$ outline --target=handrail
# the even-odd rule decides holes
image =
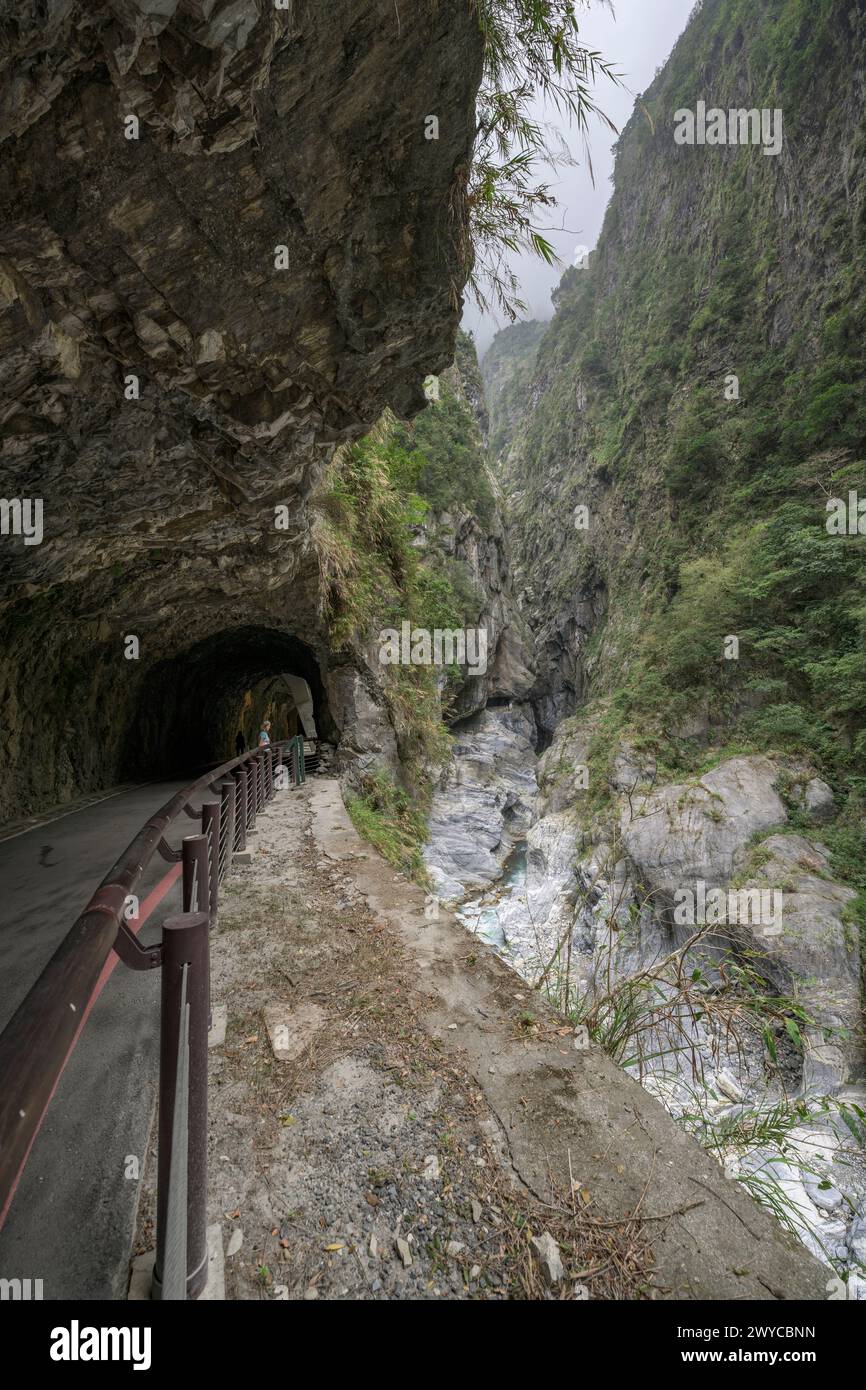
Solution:
[[[190,1008],[187,998],[189,962],[181,964],[181,992],[178,1027],[178,1051],[176,1061],[176,1085],[171,1121],[171,1150],[169,1191],[166,1204],[167,1212],[166,1256],[162,1278],[162,1299],[166,1301],[185,1299],[187,1288],[188,1240],[187,1223],[188,1183],[189,1079]]]
[[[294,763],[296,738],[264,749],[254,749],[213,769],[172,796],[144,825],[109,871],[0,1035],[0,1227],[5,1219],[22,1170],[57,1085],[86,1020],[93,992],[113,947],[124,962],[142,969],[161,965],[161,947],[142,949],[126,926],[125,907],[156,851],[164,845],[164,833],[200,792],[213,788],[219,797],[218,781],[239,770],[239,783],[264,784],[263,752],[282,763],[283,748],[290,750]],[[256,800],[236,818],[243,831],[256,817]],[[303,776],[303,741],[298,762]]]

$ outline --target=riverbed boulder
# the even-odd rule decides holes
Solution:
[[[833,879],[827,848],[801,835],[782,831],[788,814],[776,788],[783,768],[770,758],[754,756],[729,759],[694,782],[664,786],[643,797],[629,797],[621,806],[620,819],[623,847],[656,911],[670,923],[672,904],[684,894],[726,890],[724,927],[710,943],[717,960],[730,950],[740,952],[780,995],[794,999],[806,1012],[800,1028],[804,1044],[802,1082],[805,1093],[834,1093],[858,1072],[861,1057],[856,1040],[860,1006],[860,966],[857,933],[846,914],[856,892]],[[763,895],[765,906],[758,909],[752,890]],[[753,843],[754,837],[777,827],[779,831]],[[826,804],[822,783],[815,796],[822,806]],[[692,920],[686,932],[701,924]]]
[[[749,946],[755,966],[782,994],[793,996],[806,1011],[806,1021],[801,1028],[804,1039],[803,1090],[820,1093],[836,1091],[859,1072],[860,1050],[857,1040],[860,1014],[860,956],[857,928],[846,912],[857,896],[852,888],[833,880],[827,848],[799,834],[777,834],[762,841],[755,854],[759,867],[745,880],[744,887],[769,888],[780,894],[778,921],[769,929],[738,927],[738,936]]]
[[[784,824],[787,812],[775,785],[779,769],[773,761],[761,755],[730,758],[693,782],[671,784],[631,798],[621,807],[620,824],[623,848],[635,866],[639,880],[662,904],[669,905],[679,889],[694,889],[697,880],[709,886],[725,886],[745,860],[747,848],[754,834]]]

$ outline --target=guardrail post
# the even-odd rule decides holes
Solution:
[[[236,768],[233,774],[236,785],[236,811],[234,849],[240,852],[246,848],[247,804],[247,772],[245,767]]]
[[[221,816],[220,820],[221,836],[220,846],[221,850],[220,871],[222,876],[227,875],[230,869],[235,836],[236,794],[236,782],[231,779],[225,779],[218,784],[221,796]],[[224,846],[224,857],[222,854]]]
[[[153,1285],[154,1299],[197,1298],[207,1283],[208,1259],[206,1228],[207,1164],[207,1069],[209,926],[207,912],[199,911],[173,917],[164,921],[161,1006],[157,1220],[157,1249]]]
[[[251,754],[247,770],[248,779],[247,786],[247,833],[251,831],[255,824],[257,808],[257,778],[256,774],[257,762],[255,754]]]
[[[184,913],[202,911],[209,913],[210,882],[208,856],[207,839],[203,833],[184,837],[182,844],[183,888],[182,900]]]
[[[215,924],[218,904],[219,884],[219,856],[221,821],[221,802],[203,802],[201,814],[202,818],[202,832],[206,840],[207,848],[208,878],[209,888],[207,908],[212,928]]]
[[[299,786],[306,780],[305,767],[305,760],[303,740],[301,736],[296,736],[291,743],[292,772],[294,785]]]
[[[211,872],[207,833],[184,837],[182,844],[182,862],[183,866],[182,895],[183,913],[187,913],[206,912],[210,923],[215,919],[216,902],[211,908]],[[209,952],[205,962],[207,974],[206,990],[207,1008],[207,1025],[209,1031],[212,1020],[210,999]],[[201,816],[204,822],[204,806]]]

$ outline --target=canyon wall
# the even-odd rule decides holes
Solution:
[[[862,727],[864,684],[863,627],[853,596],[862,577],[862,544],[827,534],[825,503],[862,476],[866,218],[863,109],[866,20],[861,7],[844,4],[747,4],[706,0],[640,104],[618,143],[613,194],[597,250],[586,269],[570,268],[558,289],[556,315],[540,349],[529,411],[506,462],[518,556],[532,591],[528,606],[556,709],[567,713],[569,700],[557,698],[558,671],[579,692],[620,692],[628,715],[668,736],[706,738],[708,724],[729,727],[760,704],[757,737],[820,745],[819,721],[829,721],[840,744],[850,749]],[[723,108],[778,108],[784,120],[784,144],[775,158],[754,145],[676,145],[674,112],[701,102]],[[723,661],[721,639],[741,631],[740,661]],[[836,619],[811,624],[806,612],[836,603]],[[802,707],[803,729],[798,724],[788,705]]]
[[[453,768],[434,801],[426,859],[437,894],[462,905],[463,918],[643,1081],[762,1200],[768,1200],[819,1258],[851,1277],[862,1298],[866,1217],[862,1116],[866,1111],[861,985],[866,904],[866,612],[866,527],[859,510],[866,493],[866,135],[866,16],[861,5],[820,0],[704,0],[617,142],[614,188],[598,246],[585,266],[568,267],[555,294],[552,323],[503,329],[482,363],[518,600],[534,639],[535,682],[514,710],[490,709],[459,729]],[[745,113],[748,143],[678,143],[684,112]],[[771,1114],[785,1114],[782,1137],[767,1130]]]
[[[191,0],[82,4],[70,2],[51,8],[24,3],[4,27],[0,260],[0,418],[2,497],[43,501],[44,535],[39,545],[12,534],[0,538],[3,584],[0,600],[0,818],[10,818],[136,772],[169,770],[181,748],[218,757],[207,708],[240,699],[250,683],[292,662],[316,673],[324,734],[335,738],[353,718],[350,668],[364,661],[349,650],[334,670],[308,500],[336,446],[362,437],[387,407],[406,417],[424,407],[423,379],[450,363],[467,267],[458,254],[483,45],[476,18],[464,0],[421,0],[409,25],[377,0],[336,0],[325,9],[302,1],[279,11],[267,0],[203,7]],[[425,139],[425,117],[440,115],[439,140]],[[139,658],[126,659],[130,635],[138,638]]]

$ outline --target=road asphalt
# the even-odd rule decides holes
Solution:
[[[158,1064],[159,971],[135,972],[118,962],[103,986],[57,1088],[28,1159],[0,1237],[0,1278],[42,1279],[44,1299],[116,1299],[125,1297],[138,1194],[134,1158],[142,1169],[155,1100]],[[157,811],[184,782],[165,782],[136,787],[39,825],[0,844],[0,1029],[5,1025],[107,872],[151,814]],[[180,887],[176,882],[140,929],[142,943],[159,940],[162,918],[180,909]],[[165,876],[168,866],[155,855],[138,891],[141,902]],[[168,837],[173,845],[196,826],[184,819]]]

